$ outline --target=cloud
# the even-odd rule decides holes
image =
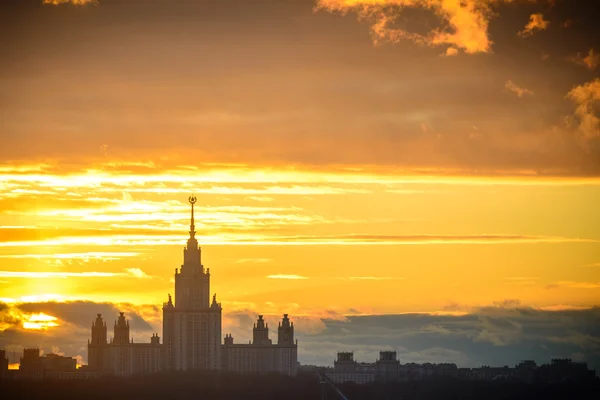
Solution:
[[[598,106],[600,103],[600,78],[595,78],[594,80],[575,87],[568,93],[566,97],[574,102],[577,106],[575,114],[579,121],[579,130],[585,139],[596,138],[600,136],[600,119],[598,115]]]
[[[292,236],[265,234],[215,234],[208,236],[197,236],[203,243],[213,245],[235,245],[244,246],[248,245],[265,246],[292,246],[315,245],[327,246],[360,245],[422,245],[445,244],[504,244],[527,243],[596,243],[597,239],[545,236],[492,234],[458,235],[388,235],[354,234],[328,235],[323,236],[313,235],[298,235]],[[132,233],[128,235],[96,236],[61,237],[57,239],[49,239],[25,241],[0,242],[0,248],[23,248],[33,246],[61,246],[68,245],[72,247],[83,246],[113,246],[126,247],[153,246],[169,246],[180,245],[183,238],[181,234],[157,235],[141,235]]]
[[[77,5],[96,4],[99,2],[96,0],[43,0],[43,4],[52,5],[70,4]]]
[[[360,361],[372,361],[376,359],[379,351],[386,349],[396,350],[402,363],[413,362],[454,362],[460,366],[473,367],[484,365],[513,365],[523,359],[532,359],[539,363],[547,363],[554,357],[566,357],[574,353],[586,354],[585,362],[596,368],[600,363],[600,353],[596,354],[588,350],[597,348],[600,331],[596,323],[600,315],[600,308],[581,310],[562,307],[555,310],[540,310],[521,305],[517,300],[498,302],[498,305],[471,309],[469,313],[461,316],[421,314],[375,315],[349,316],[343,321],[324,320],[324,329],[313,334],[299,334],[301,363],[331,364],[336,352],[344,350],[354,351]]]
[[[152,277],[148,275],[143,271],[139,268],[127,268],[126,271],[128,274],[136,278],[141,278],[145,279],[150,278]]]
[[[349,277],[343,277],[338,279],[359,280],[374,281],[393,280],[402,280],[405,278],[399,277],[389,277],[383,276],[385,277],[373,276],[353,276]]]
[[[550,22],[546,20],[544,20],[544,16],[540,13],[530,14],[530,20],[526,25],[523,30],[518,33],[519,36],[524,37],[532,36],[536,31],[541,31],[545,30],[549,26]]]
[[[0,271],[0,277],[9,278],[47,279],[64,278],[95,278],[118,277],[150,278],[151,277],[138,268],[128,268],[125,273],[113,272],[55,272],[41,271],[37,272],[27,271]]]
[[[575,56],[568,59],[577,64],[585,67],[591,70],[595,70],[600,64],[600,54],[596,53],[594,49],[590,49],[586,56],[582,56],[580,52]]]
[[[600,282],[588,282],[566,281],[560,281],[547,285],[547,289],[552,289],[561,287],[565,288],[578,289],[600,289]]]
[[[269,263],[273,261],[273,259],[267,258],[246,258],[242,259],[238,259],[234,262],[243,264],[248,263]]]
[[[555,357],[567,357],[575,353],[585,354],[583,361],[597,368],[600,364],[600,323],[600,308],[583,309],[573,306],[551,306],[545,310],[528,307],[515,300],[507,300],[485,307],[473,308],[463,315],[424,313],[385,315],[366,315],[358,310],[347,310],[347,314],[332,310],[300,311],[297,304],[268,304],[258,309],[256,304],[248,303],[245,308],[234,311],[227,305],[223,318],[223,333],[233,333],[237,343],[244,343],[252,337],[252,326],[259,312],[264,315],[270,326],[277,326],[282,310],[293,310],[290,314],[296,328],[296,335],[299,341],[299,361],[304,364],[331,365],[337,351],[345,350],[354,351],[359,361],[374,361],[380,350],[391,349],[396,350],[402,363],[415,362],[454,362],[460,366],[473,367],[483,365],[512,365],[523,359],[532,359],[544,363]],[[58,349],[67,356],[81,355],[85,362],[91,323],[97,313],[102,313],[109,327],[121,311],[125,311],[136,342],[147,342],[153,332],[160,332],[161,309],[154,305],[143,305],[78,302],[21,303],[15,304],[0,303],[0,347],[19,355],[24,347],[39,346],[47,352]],[[23,323],[32,320],[57,324],[43,329],[25,329]]]
[[[358,14],[360,18],[372,21],[371,29],[375,42],[386,40],[394,43],[404,40],[410,40],[416,43],[431,46],[443,45],[448,47],[445,55],[454,55],[459,49],[469,54],[490,52],[492,43],[489,38],[488,29],[489,21],[493,14],[491,7],[495,4],[512,0],[468,0],[459,2],[455,0],[318,0],[316,8],[336,12],[346,13],[352,11]],[[425,34],[410,32],[397,27],[392,27],[405,8],[419,8],[431,11],[442,21],[442,26],[436,28]]]
[[[133,252],[83,252],[81,253],[64,253],[42,254],[4,254],[0,255],[0,258],[27,259],[40,259],[63,260],[87,260],[91,259],[110,260],[118,260],[125,257],[138,257],[141,253]]]
[[[517,85],[510,80],[508,80],[505,84],[505,89],[516,94],[519,98],[521,98],[527,95],[531,96],[535,94],[534,93],[531,89],[523,88]]]
[[[278,275],[268,275],[267,278],[272,279],[277,279],[296,280],[303,280],[308,279],[308,277],[297,275],[291,274],[293,275],[280,274],[276,274]]]

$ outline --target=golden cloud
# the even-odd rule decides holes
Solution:
[[[600,103],[600,78],[595,78],[594,80],[575,87],[567,94],[567,98],[573,101],[577,106],[575,113],[579,120],[579,130],[583,135],[584,139],[594,138],[600,136],[600,119],[598,116],[598,106]]]
[[[516,94],[519,98],[521,98],[527,95],[534,95],[534,93],[532,90],[518,86],[510,80],[508,80],[505,85],[505,89]]]
[[[384,40],[395,43],[405,39],[421,44],[432,46],[444,45],[449,46],[445,55],[454,55],[460,49],[469,54],[490,52],[492,42],[489,38],[488,31],[489,21],[493,13],[490,7],[494,4],[504,2],[512,2],[512,0],[466,0],[462,1],[452,0],[318,0],[316,8],[344,14],[350,11],[357,13],[360,19],[367,19],[373,22],[371,29],[375,43]],[[444,26],[440,28],[436,28],[424,35],[408,31],[392,26],[404,8],[421,8],[432,11],[442,22]]]
[[[545,20],[543,14],[540,13],[530,14],[530,19],[523,30],[518,33],[519,36],[524,37],[532,36],[535,31],[541,31],[546,30],[550,23],[548,20]]]
[[[97,4],[97,0],[43,0],[43,4],[54,5],[68,4],[79,5],[93,4]]]
[[[585,67],[591,70],[595,70],[600,64],[600,54],[595,52],[594,49],[590,49],[588,53],[585,57],[579,53],[575,56],[570,58],[570,62],[571,61],[577,64]]]

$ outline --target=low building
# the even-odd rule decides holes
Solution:
[[[19,370],[16,376],[19,379],[39,380],[44,379],[60,378],[61,374],[72,374],[77,372],[77,362],[75,358],[67,357],[52,353],[42,356],[39,348],[31,348],[29,349],[24,349],[23,355],[20,360]]]
[[[159,335],[154,333],[149,343],[134,343],[130,336],[130,326],[122,311],[114,325],[114,337],[107,341],[107,327],[100,313],[92,325],[92,339],[88,343],[88,363],[91,370],[122,377],[151,374],[163,370],[162,348]]]
[[[375,363],[376,371],[376,375],[375,379],[379,382],[389,382],[398,381],[399,376],[399,372],[400,362],[397,358],[397,353],[394,351],[380,351],[379,359]]]
[[[287,314],[284,314],[283,318],[278,327],[278,339],[275,345],[269,337],[268,327],[261,314],[253,327],[253,340],[247,344],[236,344],[231,334],[225,336],[221,351],[221,366],[222,370],[244,374],[254,374],[277,373],[291,376],[295,376],[297,372],[297,344],[294,340],[294,327]]]
[[[359,384],[371,383],[375,381],[376,373],[376,365],[373,363],[360,363],[355,360],[353,352],[337,352],[337,358],[334,362],[334,366],[333,371],[326,372],[326,376],[334,383],[340,383],[351,382]]]
[[[9,361],[7,357],[6,356],[6,351],[2,349],[0,349],[0,379],[6,379],[8,375],[8,369]]]

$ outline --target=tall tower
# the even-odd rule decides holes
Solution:
[[[221,330],[221,319],[222,309],[220,303],[216,303],[216,294],[210,303],[210,271],[202,265],[201,250],[196,239],[194,207],[197,201],[196,197],[192,196],[188,199],[191,206],[191,219],[189,235],[186,246],[183,251],[183,263],[180,270],[175,269],[175,300],[174,304],[170,294],[167,302],[163,304],[163,337],[165,349],[165,369],[170,370],[215,370],[220,368]]]
[[[107,368],[109,363],[107,351],[108,347],[107,336],[107,325],[103,320],[101,314],[97,314],[97,318],[93,323],[91,329],[91,342],[88,342],[88,363],[91,368],[99,369],[101,370]]]

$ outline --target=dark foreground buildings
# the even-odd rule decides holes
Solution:
[[[388,382],[411,381],[438,378],[451,378],[481,381],[517,381],[529,383],[542,382],[584,382],[596,380],[595,370],[589,370],[586,363],[574,362],[570,359],[552,359],[550,364],[538,365],[533,361],[524,361],[513,367],[506,366],[500,367],[483,366],[478,368],[458,368],[455,364],[447,363],[433,364],[429,363],[421,364],[412,363],[400,364],[395,351],[382,351],[378,360],[373,363],[357,362],[352,352],[338,352],[333,368],[325,369],[325,373],[333,383],[351,382],[361,384],[376,382]]]

